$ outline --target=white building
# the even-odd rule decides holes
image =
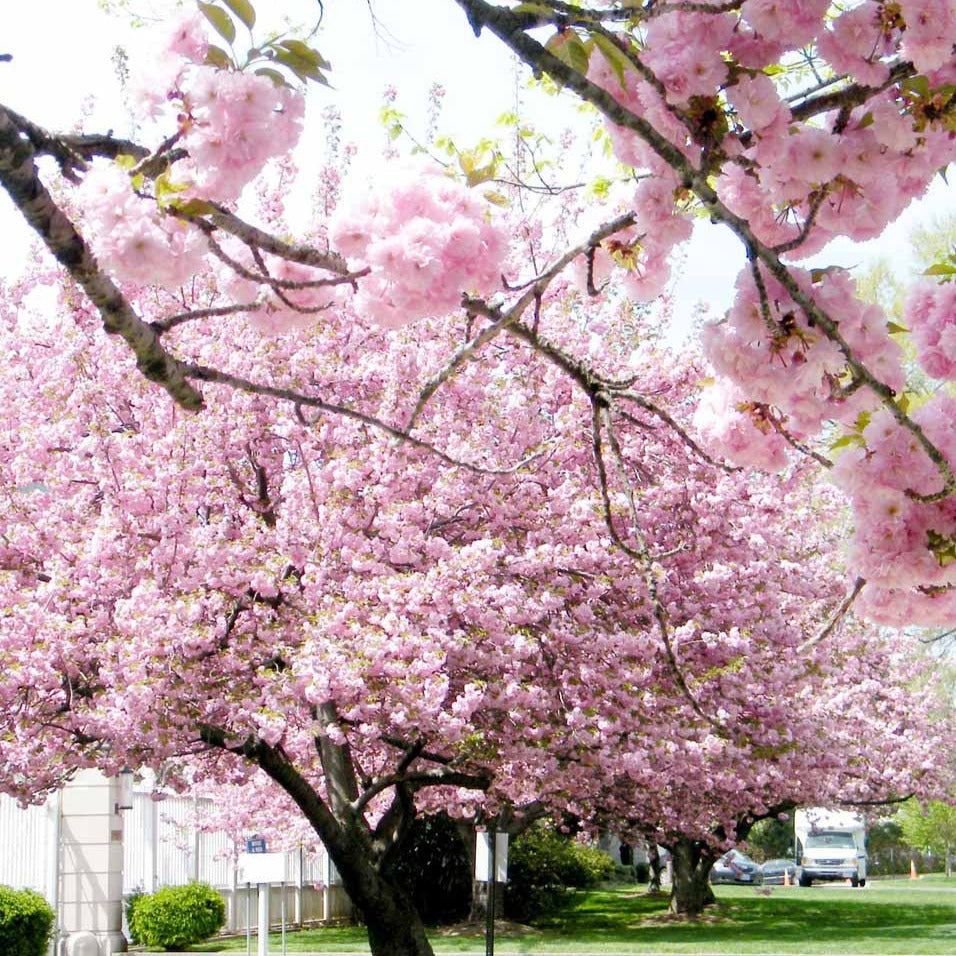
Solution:
[[[123,898],[136,891],[150,893],[164,886],[182,885],[196,879],[210,884],[222,893],[227,903],[227,930],[240,933],[257,923],[257,887],[237,884],[238,851],[226,833],[202,831],[195,824],[202,814],[203,799],[168,795],[157,801],[149,790],[128,790],[119,779],[108,779],[95,771],[81,771],[64,790],[39,805],[21,809],[11,797],[0,796],[0,884],[32,889],[44,895],[57,914],[56,956],[108,956],[126,949],[123,927]],[[319,922],[348,916],[350,906],[335,869],[321,845],[317,849],[290,851],[286,864],[289,882],[268,894],[272,925]]]

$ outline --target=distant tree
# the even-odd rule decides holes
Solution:
[[[792,819],[783,820],[775,818],[760,821],[753,827],[748,838],[748,848],[754,859],[760,862],[775,858],[792,857],[794,848],[794,835]]]
[[[898,819],[905,840],[913,846],[945,857],[946,877],[952,876],[953,868],[953,855],[956,848],[956,804],[939,801],[931,801],[923,804],[911,799],[899,810]]]
[[[870,825],[867,832],[868,872],[877,875],[882,875],[906,872],[914,849],[904,840],[902,828],[896,820],[891,819],[876,822]]]

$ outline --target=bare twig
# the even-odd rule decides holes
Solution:
[[[858,577],[854,583],[853,588],[821,631],[798,646],[797,653],[804,653],[827,638],[843,620],[866,583],[864,578]]]
[[[592,445],[599,478],[599,483],[606,525],[614,541],[624,552],[637,561],[642,570],[653,613],[670,668],[680,691],[696,714],[721,736],[727,736],[727,729],[705,712],[691,691],[680,669],[671,641],[666,612],[659,595],[653,563],[639,522],[633,488],[627,474],[622,452],[615,436],[609,408],[599,397],[592,400]],[[618,532],[613,517],[606,466],[604,460],[602,430],[606,430],[620,479],[624,485],[630,516],[630,532],[637,542],[637,547],[630,546]]]
[[[456,459],[429,443],[414,437],[407,432],[393,426],[380,419],[344,405],[324,401],[288,388],[258,383],[221,370],[196,364],[184,363],[182,367],[185,375],[191,379],[224,385],[251,394],[256,394],[287,401],[294,405],[300,422],[307,427],[311,425],[301,413],[301,408],[306,407],[344,417],[368,426],[410,446],[433,455],[446,464],[478,474],[494,476],[510,475],[520,470],[539,457],[541,452],[532,454],[509,468],[493,469]]]

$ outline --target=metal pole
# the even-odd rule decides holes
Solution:
[[[286,956],[286,885],[284,881],[281,885],[281,948],[282,956]]]
[[[251,914],[250,910],[251,904],[251,885],[248,881],[246,884],[246,935],[246,956],[251,956]]]
[[[496,896],[496,845],[497,841],[496,828],[494,824],[488,826],[489,851],[488,855],[489,865],[487,892],[486,921],[486,956],[493,956],[494,951],[495,918]]]
[[[270,892],[270,884],[261,882],[258,886],[258,945],[257,956],[268,956],[268,937],[270,926],[270,911],[271,907]]]

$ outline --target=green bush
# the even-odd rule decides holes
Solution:
[[[153,894],[141,896],[126,910],[131,936],[146,946],[175,950],[184,949],[215,934],[225,923],[225,903],[221,896],[206,883],[192,883],[186,886],[166,887]]]
[[[139,937],[135,929],[135,912],[138,904],[146,895],[141,889],[137,889],[128,896],[125,901],[125,911],[126,921],[129,933],[130,941],[135,944],[139,944],[143,942]]]
[[[508,882],[505,893],[505,910],[510,917],[520,920],[533,920],[560,906],[569,888],[586,888],[608,878],[615,868],[610,857],[602,851],[586,846],[560,834],[550,826],[536,825],[514,840],[509,852]]]
[[[0,884],[0,939],[4,956],[45,956],[54,921],[54,913],[44,898],[32,890],[16,890]]]

